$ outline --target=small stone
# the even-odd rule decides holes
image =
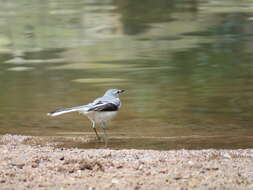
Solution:
[[[140,165],[138,169],[140,170],[145,166],[142,165]]]
[[[230,154],[226,153],[225,154],[224,152],[223,157],[226,158],[230,159],[231,158]]]
[[[193,162],[192,161],[188,161],[189,166],[190,165],[193,165]]]
[[[179,180],[183,178],[179,176],[178,177],[174,177],[175,180]]]
[[[32,164],[31,167],[33,168],[37,168],[38,166],[38,164]]]
[[[120,181],[116,178],[114,178],[110,181],[114,184],[118,184],[119,182]]]

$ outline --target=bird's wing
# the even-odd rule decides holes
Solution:
[[[90,108],[89,107],[88,111],[117,111],[119,107],[115,104],[111,102],[104,102],[100,101],[98,102]]]

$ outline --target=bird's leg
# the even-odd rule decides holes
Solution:
[[[96,135],[98,140],[100,140],[100,137],[97,132],[96,128],[93,128],[94,131]]]
[[[103,128],[104,137],[105,147],[107,147],[108,141],[108,139],[106,131],[106,124],[104,122],[101,124],[102,130]]]
[[[96,135],[98,140],[100,140],[100,136],[99,136],[95,127],[95,123],[96,122],[92,121],[92,127]]]

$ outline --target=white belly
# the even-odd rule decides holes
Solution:
[[[87,112],[84,114],[88,116],[87,117],[91,120],[95,121],[97,124],[106,123],[113,119],[113,117],[115,117],[117,113],[117,111],[102,112],[90,111],[92,112]]]

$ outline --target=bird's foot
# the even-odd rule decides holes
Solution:
[[[103,138],[99,137],[98,137],[95,139],[99,142],[103,142],[104,141]]]

